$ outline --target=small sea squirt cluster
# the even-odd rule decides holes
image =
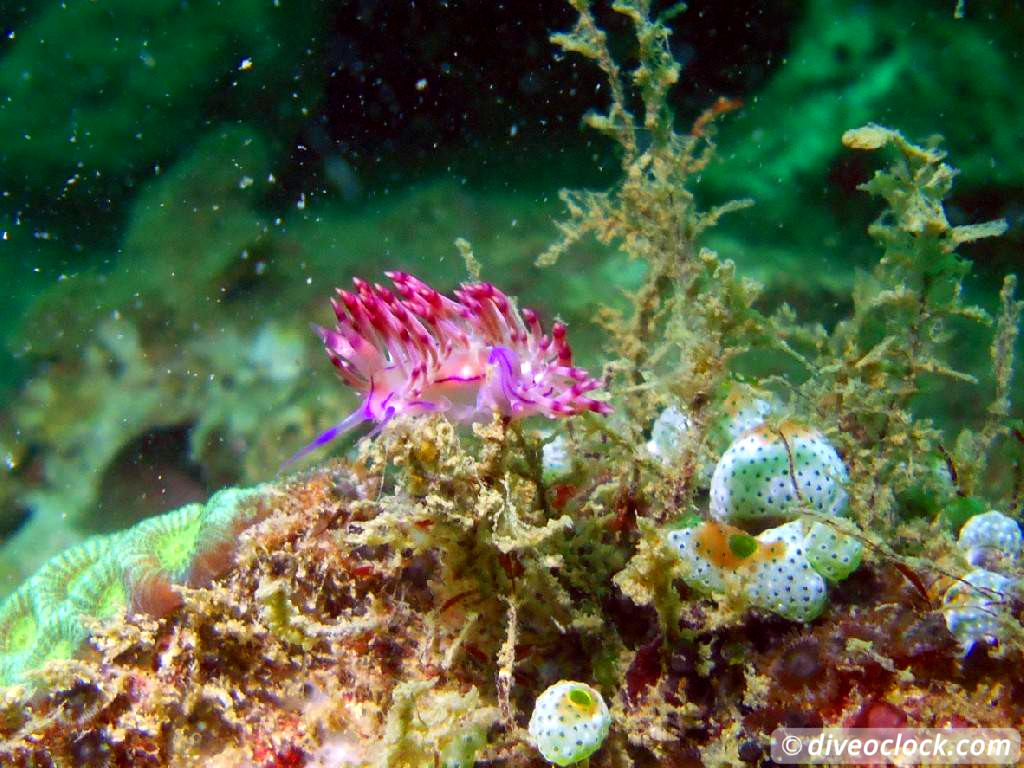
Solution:
[[[668,531],[666,539],[683,564],[683,578],[693,589],[715,596],[728,596],[792,620],[808,622],[820,615],[827,601],[827,580],[839,581],[849,576],[860,564],[862,546],[857,539],[843,532],[836,521],[846,507],[846,468],[834,449],[821,434],[788,421],[775,429],[763,424],[740,435],[726,451],[715,468],[712,480],[711,519]],[[754,534],[754,527],[782,522]],[[817,513],[821,519],[812,519],[808,513]]]
[[[289,464],[366,420],[383,425],[396,415],[443,412],[454,421],[470,421],[490,417],[494,412],[515,420],[538,414],[555,419],[589,411],[605,414],[611,411],[606,403],[588,396],[602,384],[573,363],[565,325],[555,322],[549,335],[545,334],[534,310],[518,310],[511,298],[489,283],[464,283],[450,299],[414,276],[401,272],[387,272],[396,290],[356,278],[354,292],[340,290],[332,303],[337,323],[334,328],[316,327],[340,379],[363,394],[363,405],[292,458]]]
[[[565,766],[582,761],[598,750],[608,735],[611,719],[609,710],[600,693],[590,686],[580,682],[562,680],[546,689],[537,699],[529,723],[528,730],[535,746],[547,760],[560,766]]]
[[[943,598],[943,611],[948,629],[957,638],[966,656],[977,644],[994,644],[1006,639],[1006,632],[1013,626],[1011,606],[1021,591],[1021,582],[1011,574],[1022,553],[1022,535],[1018,522],[999,512],[993,510],[972,517],[962,526],[958,539],[958,545],[967,561],[976,568],[947,589]]]
[[[959,533],[958,544],[971,565],[990,570],[1002,570],[1015,564],[1021,555],[1022,547],[1022,533],[1017,522],[997,511],[992,510],[982,514],[973,516],[965,522]]]

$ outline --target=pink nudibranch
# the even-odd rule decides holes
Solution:
[[[564,417],[588,411],[607,415],[611,410],[607,403],[587,395],[602,385],[586,371],[573,365],[564,323],[553,323],[550,337],[544,333],[536,313],[528,308],[519,312],[511,299],[490,283],[463,283],[450,299],[415,277],[403,272],[386,272],[396,291],[355,278],[353,292],[339,289],[332,304],[337,321],[335,328],[314,327],[342,381],[365,395],[360,407],[290,459],[288,465],[366,420],[382,425],[397,415],[442,412],[456,421],[471,421],[498,413],[514,420],[533,415]]]

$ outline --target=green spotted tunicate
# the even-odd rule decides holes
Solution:
[[[529,724],[529,732],[535,746],[547,760],[560,766],[565,766],[582,761],[598,750],[607,736],[611,721],[611,715],[600,693],[585,683],[563,680],[547,688],[537,699]]]

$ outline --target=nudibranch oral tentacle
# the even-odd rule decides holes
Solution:
[[[589,411],[607,415],[611,410],[608,404],[589,395],[603,385],[584,370],[574,366],[565,324],[554,322],[550,335],[545,334],[535,310],[518,310],[513,300],[490,283],[463,283],[450,299],[407,272],[387,272],[395,290],[355,277],[353,291],[339,289],[331,304],[337,321],[334,328],[314,326],[340,379],[365,395],[361,406],[288,460],[287,467],[367,420],[379,429],[396,415],[441,412],[458,421],[473,421],[498,413],[513,420],[540,414],[555,419]]]

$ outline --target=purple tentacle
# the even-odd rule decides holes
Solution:
[[[303,448],[286,461],[281,467],[281,472],[309,454],[332,441],[367,419],[364,406],[360,406],[357,410],[348,415],[340,422],[322,433],[311,443]]]
[[[488,365],[496,365],[498,374],[497,378],[504,398],[514,412],[520,410],[527,404],[535,402],[526,398],[518,391],[517,383],[519,379],[519,358],[511,349],[501,346],[494,346],[491,351],[488,358]]]

